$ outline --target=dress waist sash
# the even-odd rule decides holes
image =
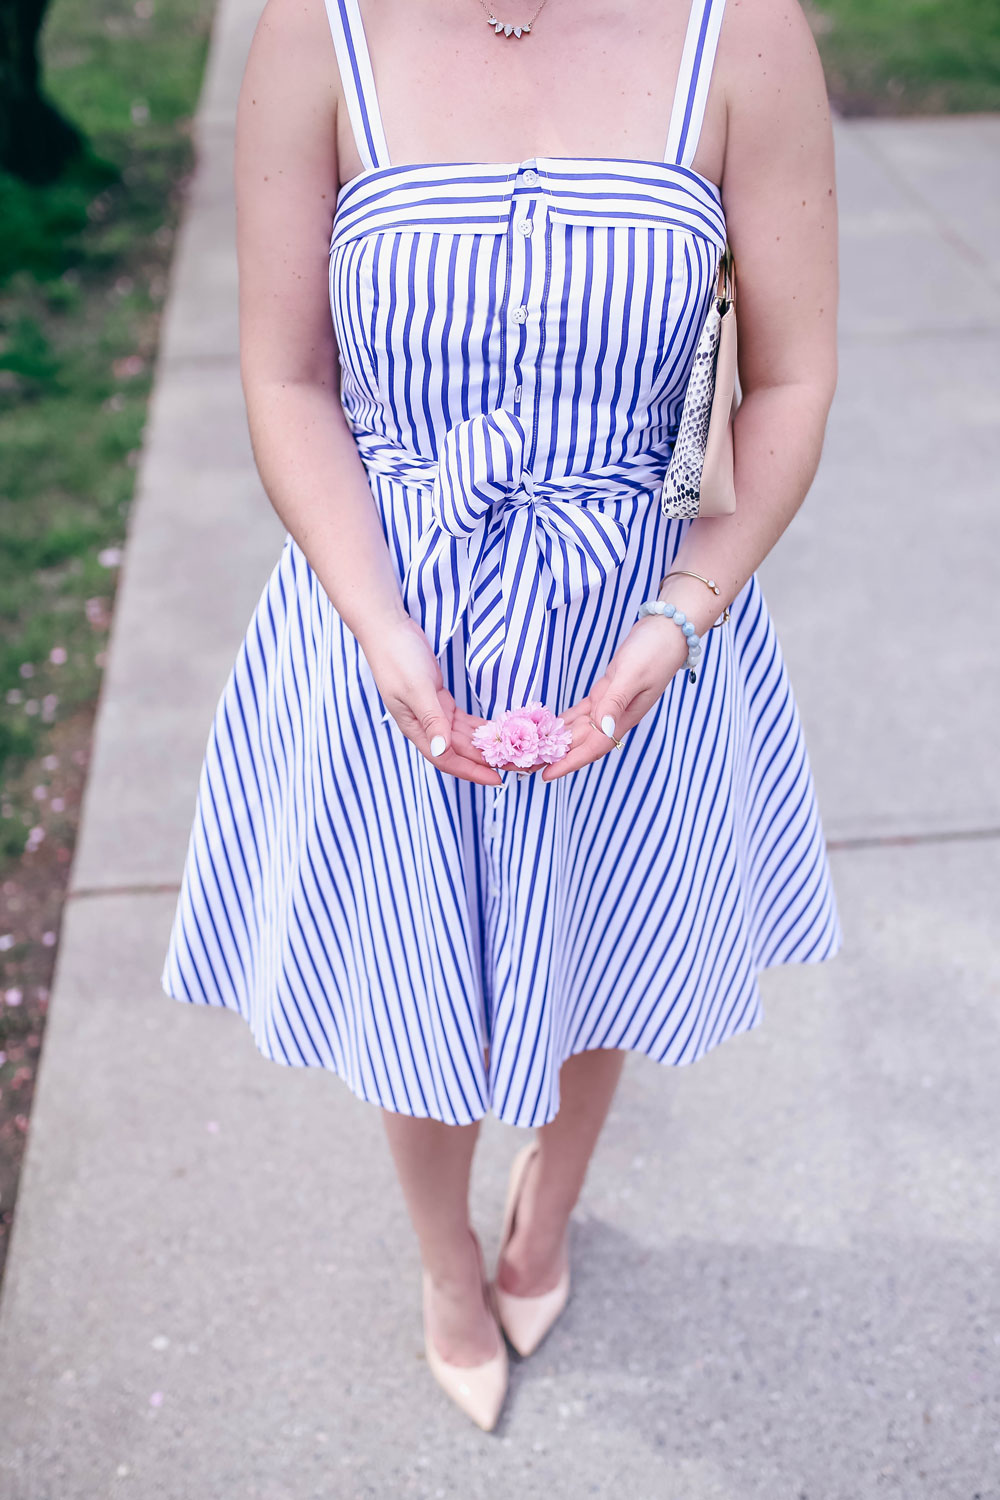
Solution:
[[[527,435],[520,418],[500,407],[459,421],[446,432],[436,459],[425,458],[380,435],[362,431],[354,435],[366,469],[430,491],[430,518],[415,540],[401,585],[405,608],[422,627],[437,656],[467,615],[466,670],[484,718],[539,697],[543,675],[546,613],[583,596],[605,583],[624,559],[631,524],[643,507],[641,493],[660,490],[666,461],[649,455],[585,472],[538,478],[526,467]]]

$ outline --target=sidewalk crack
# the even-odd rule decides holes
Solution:
[[[181,886],[176,882],[150,883],[138,882],[118,885],[79,887],[68,890],[65,897],[67,903],[82,899],[91,899],[101,897],[114,897],[152,895],[177,895]]]
[[[862,835],[839,838],[828,838],[825,843],[830,852],[844,852],[872,848],[904,847],[957,842],[985,842],[1000,838],[1000,826],[980,829],[960,829],[879,835]]]

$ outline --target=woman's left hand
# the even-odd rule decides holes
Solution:
[[[687,658],[687,640],[671,620],[653,615],[637,620],[612,656],[605,672],[582,699],[560,715],[572,735],[572,746],[563,758],[543,770],[542,779],[548,782],[615,751],[615,743],[634,727],[661,696],[671,679]]]

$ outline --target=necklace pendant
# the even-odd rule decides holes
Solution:
[[[494,29],[497,35],[503,34],[508,37],[513,36],[518,38],[525,34],[530,32],[530,22],[517,25],[499,20],[493,14],[488,13],[488,22]]]

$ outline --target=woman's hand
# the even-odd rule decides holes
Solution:
[[[574,738],[567,756],[543,770],[542,779],[547,782],[577,769],[616,749],[614,742],[634,727],[659,698],[676,672],[687,661],[687,640],[670,619],[655,615],[643,617],[633,625],[611,659],[604,674],[586,696],[561,715]]]
[[[502,785],[502,777],[484,762],[481,753],[472,745],[472,733],[483,721],[462,710],[445,687],[441,667],[422,628],[406,614],[366,632],[362,647],[386,708],[404,735],[438,768],[457,777],[488,786]]]

